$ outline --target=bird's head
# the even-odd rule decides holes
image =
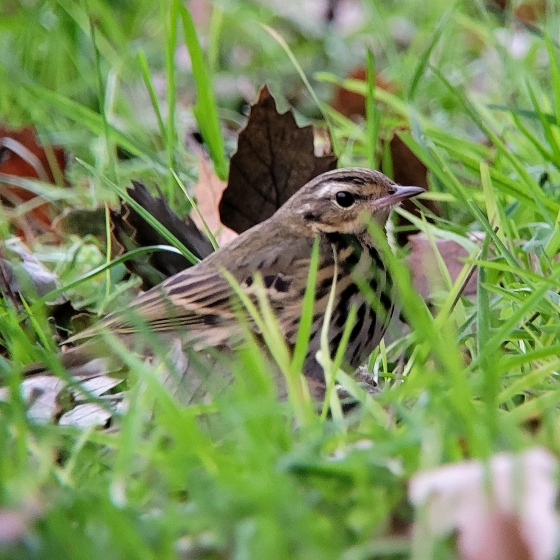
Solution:
[[[344,168],[324,173],[318,176],[305,185],[288,200],[281,210],[294,218],[296,227],[306,228],[311,234],[336,232],[350,234],[361,234],[367,229],[367,222],[373,217],[381,226],[385,225],[392,207],[407,199],[424,192],[424,188],[412,186],[400,186],[380,172],[363,168]]]

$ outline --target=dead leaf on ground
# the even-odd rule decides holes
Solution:
[[[220,246],[225,244],[234,239],[238,234],[221,223],[220,216],[218,208],[220,200],[227,184],[216,175],[205,156],[201,153],[199,157],[199,179],[194,187],[194,191],[197,201],[198,212],[199,211],[211,232],[213,233]],[[204,225],[200,217],[196,211],[192,211],[191,217],[200,230],[204,232]]]
[[[21,396],[28,408],[27,413],[28,417],[33,421],[42,424],[53,421],[60,411],[60,405],[58,401],[58,395],[65,385],[64,381],[52,375],[36,375],[23,380],[20,386]],[[11,398],[9,388],[5,387],[0,387],[0,401],[7,401]]]
[[[17,508],[12,507],[10,508],[4,507],[0,508],[0,546],[8,546],[19,541],[27,535],[31,524],[35,518],[37,518],[41,512],[42,508],[39,502],[33,498],[28,498]]]
[[[64,174],[66,166],[66,154],[63,148],[58,146],[44,146],[39,143],[32,127],[27,127],[20,129],[12,129],[0,125],[0,202],[11,209],[25,203],[29,205],[29,212],[15,220],[18,228],[18,234],[29,239],[40,233],[50,230],[52,220],[54,216],[52,207],[33,192],[15,184],[16,182],[10,177],[37,179],[44,182],[62,185],[64,181]]]
[[[558,517],[555,506],[558,490],[556,476],[557,460],[548,450],[541,448],[531,448],[520,454],[498,453],[491,457],[487,463],[480,461],[465,461],[420,472],[412,477],[409,487],[409,498],[419,511],[414,540],[417,546],[424,547],[456,530],[458,550],[464,560],[553,560],[558,547]]]
[[[246,127],[239,134],[237,152],[231,157],[228,185],[223,194],[219,207],[221,222],[238,233],[244,231],[268,218],[301,187],[313,178],[324,172],[335,168],[337,160],[334,154],[317,157],[314,152],[314,135],[312,126],[298,127],[291,109],[281,115],[277,110],[275,101],[265,84],[261,90],[257,101],[252,107]]]
[[[398,131],[394,131],[389,143],[393,173],[392,177],[395,182],[401,185],[418,186],[423,188],[429,190],[427,167],[418,158],[399,136]],[[398,215],[396,224],[399,229],[396,234],[396,238],[399,245],[402,246],[406,244],[410,235],[418,231],[417,228],[413,227],[410,221],[402,216]],[[422,211],[416,202],[411,199],[407,199],[401,207],[415,216],[419,217]],[[422,200],[422,206],[430,211],[430,213],[436,216],[441,216],[441,209],[436,202],[428,200]],[[427,221],[433,221],[429,215]]]
[[[388,140],[382,141],[389,144],[392,166],[392,177],[396,183],[401,185],[420,186],[429,191],[427,168],[398,135],[403,129],[395,129]],[[359,117],[364,119],[366,115],[365,98],[362,94],[350,91],[341,87],[337,87],[331,106],[346,117],[351,118]],[[401,246],[406,244],[409,235],[417,231],[406,218],[399,215],[397,219],[397,226],[399,230],[396,234],[397,243]],[[376,88],[393,93],[397,90],[396,85],[383,79],[377,74],[375,81]],[[415,201],[409,199],[403,203],[403,208],[414,215],[419,216],[421,211]],[[366,81],[366,68],[358,67],[348,77],[352,79]],[[433,215],[441,216],[441,210],[435,202],[427,200],[422,203]]]
[[[20,302],[22,296],[28,301],[44,296],[59,287],[59,279],[57,275],[45,267],[29,250],[19,238],[14,237],[4,241],[1,270],[2,278],[2,290],[5,296],[15,300],[14,303]],[[64,304],[68,299],[62,295],[46,303],[52,305]]]
[[[61,415],[58,421],[59,425],[76,427],[81,429],[94,427],[101,428],[108,427],[113,417],[122,413],[126,410],[128,403],[124,391],[114,392],[113,389],[123,383],[123,379],[111,377],[107,374],[81,382],[78,387],[68,387],[64,389],[72,396],[71,400],[72,406]],[[99,400],[99,402],[89,402],[92,397]]]
[[[94,428],[107,428],[115,412],[110,411],[95,403],[83,403],[75,406],[69,411],[62,414],[58,421],[59,426],[71,426],[79,429]]]
[[[414,288],[426,302],[433,300],[435,294],[446,286],[431,240],[422,232],[409,237],[411,248],[408,264],[412,277]],[[434,239],[433,241],[446,267],[452,282],[455,282],[465,265],[465,259],[469,257],[469,251],[458,242],[450,239]],[[463,295],[470,297],[475,297],[477,288],[477,273],[476,268],[463,290]],[[484,237],[482,233],[473,233],[470,243],[480,240]]]
[[[23,301],[31,302],[44,297],[51,292],[61,287],[60,279],[56,273],[45,267],[28,248],[19,237],[14,237],[5,241],[0,248],[0,298],[4,298],[11,303],[13,307],[22,311],[24,310]],[[91,323],[94,315],[76,310],[65,294],[60,294],[45,300],[49,316],[53,318],[57,329],[53,334],[58,342],[67,338],[70,326],[81,323]],[[21,314],[22,320],[28,314]]]
[[[331,103],[332,108],[348,118],[360,117],[365,118],[366,112],[365,98],[362,94],[352,91],[340,86],[336,87]],[[395,83],[386,80],[378,74],[375,77],[375,86],[380,89],[394,94],[398,90]],[[366,69],[362,66],[356,68],[350,72],[346,79],[366,81],[367,77]]]
[[[536,0],[525,2],[512,6],[512,2],[509,0],[488,0],[487,4],[491,7],[497,8],[502,11],[507,12],[511,12],[516,19],[527,25],[531,25],[542,19],[546,15],[547,7],[546,0]]]
[[[171,208],[162,195],[154,197],[142,183],[133,180],[133,186],[127,191],[133,200],[164,226],[196,256],[202,259],[214,251],[210,242],[198,229],[192,220],[188,217],[183,221]],[[169,245],[167,239],[153,228],[133,207],[123,200],[119,210],[111,211],[112,233],[115,239],[118,255],[135,248],[153,245]],[[126,267],[139,276],[143,281],[143,288],[147,289],[159,283],[164,279],[191,266],[187,258],[182,255],[166,251],[157,251],[148,255],[126,260]]]

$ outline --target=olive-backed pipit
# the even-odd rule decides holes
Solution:
[[[320,386],[324,381],[323,372],[315,358],[320,346],[320,336],[335,271],[336,276],[334,304],[328,331],[330,350],[335,352],[340,342],[350,309],[355,306],[356,316],[345,352],[345,364],[356,369],[380,342],[394,309],[391,279],[368,229],[368,220],[374,219],[381,227],[385,225],[392,207],[424,191],[419,187],[397,185],[380,172],[361,168],[348,168],[327,172],[310,181],[291,197],[272,217],[250,229],[194,266],[167,279],[159,285],[135,298],[125,310],[108,315],[94,327],[75,336],[74,340],[90,340],[64,353],[61,361],[71,374],[93,375],[90,364],[95,357],[99,366],[99,344],[90,341],[103,330],[108,330],[131,348],[140,324],[133,319],[140,317],[149,331],[181,339],[188,348],[233,347],[242,339],[243,331],[231,284],[222,271],[227,271],[245,293],[255,300],[258,273],[288,346],[292,348],[296,341],[314,242],[318,238],[319,256],[312,327],[303,372],[311,383]],[[28,373],[39,373],[42,367],[32,365]],[[366,295],[374,293],[375,306]]]

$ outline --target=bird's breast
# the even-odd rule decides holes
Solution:
[[[389,274],[377,250],[373,247],[362,243],[355,236],[336,234],[329,234],[326,238],[326,243],[322,244],[322,255],[317,279],[314,321],[307,359],[311,362],[320,346],[320,333],[324,326],[324,320],[330,293],[334,283],[335,289],[333,306],[328,327],[328,338],[331,355],[334,356],[342,340],[345,329],[349,329],[349,335],[345,353],[345,363],[355,369],[364,362],[380,341],[387,327],[393,312],[392,282]],[[354,321],[350,324],[352,308],[356,309]],[[309,367],[316,370],[316,364],[309,363]]]

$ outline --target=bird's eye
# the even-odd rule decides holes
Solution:
[[[348,208],[354,204],[355,198],[353,194],[347,191],[340,191],[336,193],[335,198],[336,203],[343,208]]]

